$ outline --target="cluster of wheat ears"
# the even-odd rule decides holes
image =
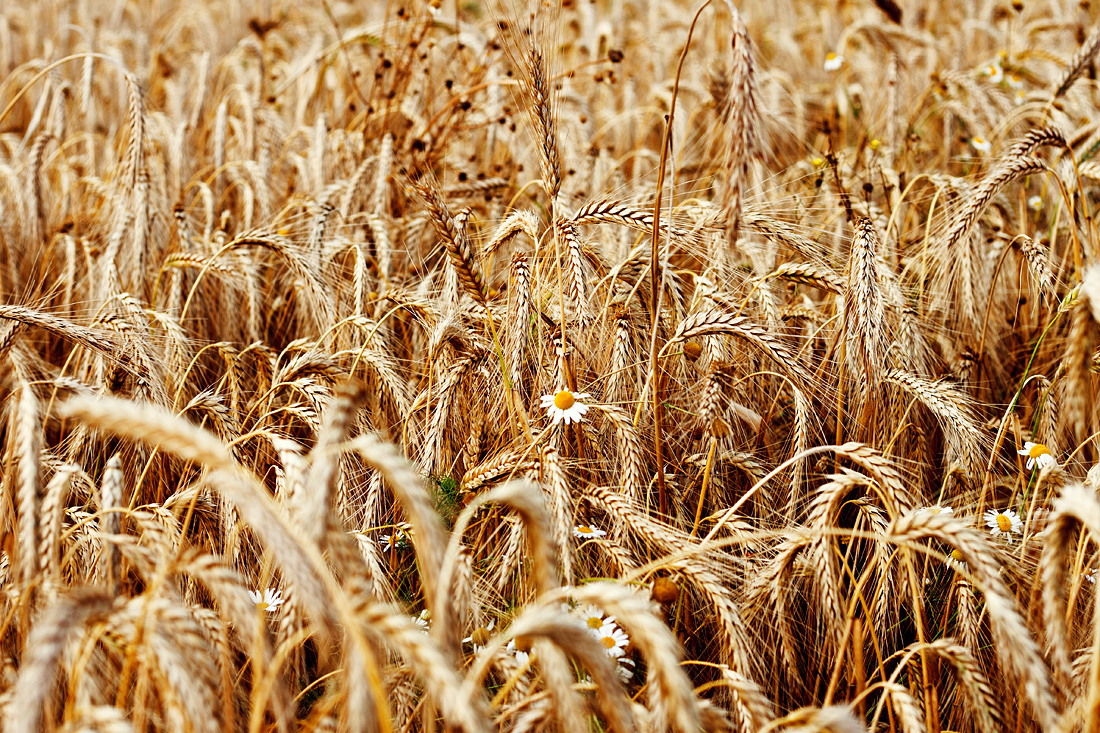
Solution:
[[[5,3],[0,18],[0,446],[0,731],[353,731],[613,731],[1097,731],[1100,726],[1100,292],[1098,23],[1088,0],[821,0],[572,0],[505,5],[431,0],[110,2]]]

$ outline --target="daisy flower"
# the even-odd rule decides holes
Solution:
[[[249,595],[254,604],[261,610],[265,610],[269,613],[273,613],[277,611],[278,607],[284,603],[283,599],[280,591],[267,588],[262,593],[258,590],[249,591]]]
[[[420,614],[410,617],[411,622],[421,631],[428,634],[430,627],[430,619],[431,615],[429,610],[425,609]]]
[[[825,61],[823,66],[826,71],[835,71],[840,69],[845,61],[844,57],[833,52],[826,53]]]
[[[517,648],[515,638],[507,644],[506,649],[509,653],[513,654],[518,664],[522,666],[528,666],[530,659],[530,655],[528,651],[524,651]]]
[[[602,530],[585,525],[576,525],[573,531],[574,536],[580,539],[593,539],[604,536],[606,532]]]
[[[580,423],[589,409],[581,400],[590,398],[589,393],[574,393],[566,388],[552,395],[542,395],[541,400],[541,407],[547,410],[548,415],[552,418],[554,425],[564,420],[566,426],[572,422]]]
[[[999,60],[994,63],[986,66],[982,73],[987,76],[988,76],[991,83],[996,84],[1000,83],[1004,78],[1003,68]]]
[[[393,534],[384,534],[380,535],[379,540],[383,550],[388,552],[392,549],[403,549],[408,547],[409,543],[409,537],[412,529],[410,524],[406,522],[401,522],[395,526],[395,530]]]
[[[1026,442],[1022,450],[1017,450],[1018,454],[1027,456],[1026,468],[1030,470],[1034,468],[1037,463],[1040,468],[1049,468],[1057,465],[1052,453],[1045,444]]]
[[[961,552],[957,549],[952,549],[945,559],[946,564],[957,572],[964,573],[968,571],[968,566]]]
[[[1100,576],[1100,568],[1094,568],[1085,574],[1086,579],[1091,583],[1095,584],[1097,581],[1097,577]]]
[[[1022,521],[1017,513],[1009,509],[1001,512],[991,509],[986,511],[983,517],[993,536],[997,536],[1002,534],[1006,535],[1009,542],[1012,542],[1012,533],[1022,534]]]
[[[953,514],[953,510],[951,506],[934,505],[924,507],[919,510],[917,514],[926,515]]]
[[[1027,203],[1028,208],[1032,210],[1037,211],[1042,208],[1042,197],[1036,195],[1028,198]]]
[[[479,627],[472,632],[470,636],[463,639],[463,643],[468,643],[472,644],[475,653],[479,652],[483,646],[487,643],[491,635],[491,632],[495,626],[495,619],[484,627]]]
[[[1019,77],[1014,74],[1009,74],[1006,79],[1009,87],[1015,90],[1022,90],[1024,85],[1023,81]]]
[[[622,656],[625,652],[625,648],[629,643],[629,638],[625,632],[612,621],[607,621],[601,628],[596,631],[595,635],[599,644],[604,648],[609,656],[617,658]]]
[[[989,153],[991,150],[991,143],[983,138],[975,136],[971,140],[971,144],[975,150],[981,153]]]
[[[595,634],[607,623],[614,622],[615,616],[606,616],[604,612],[596,606],[591,604],[586,604],[582,606],[578,606],[575,612],[581,619],[589,630]]]

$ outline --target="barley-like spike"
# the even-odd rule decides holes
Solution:
[[[19,545],[18,552],[22,581],[29,587],[39,572],[38,539],[39,514],[40,426],[38,401],[30,385],[24,384],[20,391],[19,405],[15,427],[15,447],[19,468],[16,494],[18,498],[18,531]]]
[[[486,290],[482,277],[480,267],[475,259],[464,229],[458,227],[436,186],[427,179],[423,179],[413,187],[423,200],[430,215],[431,220],[449,255],[449,260],[466,292],[477,303],[483,306],[487,305]]]
[[[523,58],[525,65],[525,88],[531,99],[530,111],[537,138],[537,145],[543,178],[552,201],[556,200],[561,188],[562,177],[556,130],[556,123],[551,96],[550,81],[542,49],[532,38],[524,41],[527,45]]]
[[[120,514],[124,481],[120,456],[116,453],[108,462],[103,475],[99,497],[100,529],[104,536],[102,540],[101,561],[102,568],[101,573],[110,592],[117,592],[117,585],[119,578],[119,551],[116,539],[121,530],[121,518]]]
[[[804,284],[841,295],[844,291],[843,281],[834,273],[826,268],[806,263],[788,262],[780,265],[766,277]]]
[[[943,238],[946,247],[951,248],[967,234],[999,190],[1006,184],[1018,178],[1046,170],[1046,165],[1038,159],[1030,156],[1017,156],[1006,160],[987,175],[973,192],[965,201],[959,213],[955,216]]]
[[[1046,248],[1026,235],[1020,234],[1015,238],[1033,276],[1040,287],[1040,291],[1050,297],[1054,297],[1056,285],[1055,277],[1050,268],[1048,252]]]
[[[1010,147],[1006,154],[1006,158],[1013,158],[1027,156],[1039,147],[1048,146],[1068,148],[1068,144],[1062,131],[1055,127],[1049,125],[1031,129]]]
[[[670,339],[670,343],[687,340],[699,336],[717,334],[727,334],[736,336],[754,345],[775,361],[779,368],[795,377],[800,384],[809,385],[813,383],[812,375],[802,366],[795,355],[784,342],[765,328],[754,323],[746,317],[718,311],[704,311],[689,316],[682,321]]]
[[[566,252],[568,279],[568,291],[576,314],[585,316],[589,314],[587,291],[587,279],[585,273],[585,264],[580,242],[574,227],[569,221],[559,220],[556,225],[561,239],[566,248]]]
[[[648,207],[629,204],[616,199],[594,201],[585,205],[574,214],[571,220],[574,225],[601,223],[617,223],[632,229],[648,233],[652,232],[654,219],[652,206]],[[661,233],[677,239],[688,239],[691,233],[677,225],[661,221],[659,228]]]
[[[1062,73],[1058,78],[1058,83],[1053,85],[1052,100],[1056,99],[1064,95],[1073,84],[1085,71],[1100,49],[1100,26],[1095,26]]]
[[[760,125],[760,115],[755,66],[750,35],[732,0],[725,0],[732,17],[732,38],[730,80],[731,107],[727,127],[726,170],[721,205],[727,231],[727,244],[732,247],[737,243],[743,205],[744,192],[749,186],[748,176]]]
[[[878,236],[873,224],[868,218],[861,218],[856,226],[856,234],[852,242],[848,266],[848,277],[844,295],[845,321],[846,334],[849,340],[846,350],[848,365],[854,378],[864,380],[864,388],[872,396],[880,380],[885,358],[883,331],[885,320],[885,310],[882,293],[879,286],[877,258],[880,246]]]

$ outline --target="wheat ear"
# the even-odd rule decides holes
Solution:
[[[18,554],[22,580],[29,587],[38,574],[40,559],[37,552],[39,515],[40,430],[38,401],[30,385],[24,384],[21,388],[15,428],[15,446],[19,469],[16,494],[18,498]]]
[[[1100,27],[1096,25],[1075,54],[1066,68],[1058,78],[1057,84],[1054,84],[1051,99],[1056,99],[1064,95],[1073,84],[1085,71],[1100,49]]]
[[[467,237],[464,227],[459,227],[434,183],[427,179],[423,179],[413,187],[426,205],[432,223],[440,237],[447,252],[454,271],[467,294],[477,303],[483,306],[487,304],[486,291],[480,266],[477,262]]]

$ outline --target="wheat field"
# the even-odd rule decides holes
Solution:
[[[25,1],[0,9],[0,487],[0,731],[466,733],[1100,731],[1100,82],[1100,10],[1087,0],[547,0]]]

